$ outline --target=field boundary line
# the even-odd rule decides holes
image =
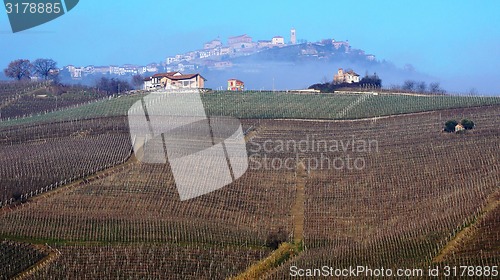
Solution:
[[[63,254],[58,250],[53,248],[47,244],[43,246],[43,250],[51,252],[45,257],[28,268],[20,273],[13,277],[14,280],[26,279],[27,277],[31,276],[38,271],[49,265],[53,262],[60,256]]]
[[[362,96],[358,98],[353,102],[340,111],[335,117],[335,119],[340,119],[346,117],[350,111],[352,111],[355,107],[361,103],[374,96],[371,94],[363,94]]]
[[[500,195],[500,191],[498,190],[488,196],[488,201],[476,218],[468,225],[467,225],[446,243],[444,247],[440,250],[439,254],[432,259],[432,263],[439,263],[445,261],[448,257],[452,255],[462,246],[467,243],[471,241],[476,234],[478,229],[477,226],[494,210],[500,207],[500,200],[497,199]]]
[[[248,267],[245,271],[238,275],[227,279],[234,280],[241,280],[262,279],[269,272],[278,267],[286,262],[291,258],[299,254],[301,250],[300,244],[295,244],[284,242],[274,251],[266,258]]]
[[[6,205],[0,208],[0,215],[7,213],[12,212],[27,206],[32,203],[45,199],[64,192],[68,191],[73,188],[85,185],[96,180],[102,179],[114,174],[120,171],[122,171],[128,166],[137,162],[135,155],[131,152],[128,158],[124,162],[110,167],[76,180],[69,183],[40,194],[29,198],[26,202],[21,202],[20,204],[16,204]]]

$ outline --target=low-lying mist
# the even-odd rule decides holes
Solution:
[[[227,79],[234,78],[244,81],[246,90],[282,90],[305,89],[313,84],[331,82],[338,69],[340,68],[353,70],[362,77],[368,74],[376,73],[382,80],[383,88],[390,88],[397,85],[402,85],[406,80],[423,81],[427,84],[438,82],[444,90],[450,93],[467,94],[473,92],[478,95],[499,95],[498,84],[494,79],[481,80],[480,78],[469,77],[465,79],[461,77],[435,77],[418,71],[401,69],[388,62],[360,63],[347,60],[339,61],[304,61],[296,62],[262,61],[255,60],[237,63],[231,68],[220,70],[205,70],[200,73],[207,79],[206,86],[215,89],[227,89]]]

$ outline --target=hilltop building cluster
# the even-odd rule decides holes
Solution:
[[[201,66],[205,66],[211,69],[223,69],[233,67],[232,63],[226,59],[240,56],[249,55],[271,48],[278,48],[297,44],[296,29],[292,28],[290,31],[290,39],[288,44],[283,36],[275,36],[268,40],[260,40],[256,41],[250,36],[246,34],[237,36],[229,37],[226,44],[225,44],[218,38],[205,43],[202,49],[191,51],[166,58],[165,62],[168,72],[173,70],[182,71],[187,69],[191,70]]]
[[[127,64],[120,66],[113,65],[107,66],[91,66],[80,67],[72,65],[65,66],[62,70],[62,74],[69,78],[76,80],[102,75],[117,76],[127,76],[140,75],[149,79],[147,89],[180,85],[177,83],[162,84],[153,78],[157,73],[195,73],[202,70],[226,70],[234,67],[233,58],[257,54],[266,50],[283,48],[283,53],[286,58],[287,54],[293,60],[295,55],[308,59],[328,60],[339,54],[345,54],[369,61],[375,61],[375,55],[367,54],[362,50],[352,48],[348,41],[338,41],[334,39],[327,39],[312,43],[297,39],[297,30],[293,27],[290,31],[288,40],[279,35],[273,37],[266,40],[257,40],[246,34],[230,37],[224,42],[219,38],[204,43],[201,49],[167,57],[163,63],[152,63],[144,66]],[[338,77],[334,78],[334,82],[354,83],[359,82],[359,75],[348,71],[337,73]],[[240,85],[232,86],[228,84],[228,88],[240,89]],[[297,50],[286,47],[298,46]]]
[[[63,71],[67,71],[72,79],[81,79],[84,77],[92,75],[110,75],[123,76],[142,75],[146,73],[155,73],[161,70],[162,66],[156,63],[152,63],[145,66],[140,66],[128,64],[121,66],[112,65],[108,66],[96,66],[92,65],[83,67],[79,67],[72,65],[68,65],[63,68]]]
[[[152,63],[145,66],[141,66],[128,64],[121,66],[112,65],[108,66],[97,66],[91,65],[83,67],[68,65],[62,69],[68,73],[72,79],[79,79],[91,75],[111,75],[122,76],[143,75],[147,73],[157,73],[161,71],[172,72],[177,71],[181,72],[188,71],[194,71],[200,67],[206,66],[216,69],[225,69],[234,66],[230,61],[225,61],[225,59],[244,55],[249,55],[265,49],[277,47],[283,47],[289,45],[293,45],[297,43],[296,34],[296,30],[292,28],[290,32],[290,41],[287,45],[283,36],[275,36],[269,40],[260,40],[256,42],[251,37],[246,34],[238,36],[229,37],[226,45],[218,38],[204,44],[202,49],[167,57],[164,63]]]
[[[293,27],[290,32],[290,40],[287,44],[283,36],[275,36],[269,40],[260,40],[255,42],[252,37],[245,34],[228,38],[226,45],[219,39],[215,39],[204,44],[202,49],[167,57],[164,63],[152,63],[145,66],[134,65],[128,64],[120,66],[113,65],[107,66],[97,66],[91,65],[83,67],[68,65],[62,69],[69,74],[72,79],[81,79],[90,75],[111,75],[122,76],[143,75],[147,73],[157,73],[162,71],[171,72],[177,71],[181,72],[188,71],[194,71],[200,67],[206,66],[215,69],[225,69],[233,66],[232,62],[224,60],[230,58],[245,55],[249,55],[266,49],[291,45],[295,45],[297,42],[296,31]]]

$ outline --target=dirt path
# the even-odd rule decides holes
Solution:
[[[305,216],[304,212],[305,194],[305,186],[308,175],[305,166],[303,162],[299,162],[297,166],[296,175],[296,185],[297,191],[295,203],[292,208],[291,212],[293,219],[293,223],[294,227],[293,232],[294,242],[297,244],[303,240],[304,234],[304,220]]]
[[[437,263],[445,261],[448,257],[458,250],[465,244],[473,240],[476,233],[478,229],[477,226],[491,213],[496,209],[500,207],[500,200],[497,199],[500,195],[500,191],[498,191],[489,196],[488,202],[482,210],[478,217],[468,226],[463,229],[454,236],[443,248],[437,256],[432,259],[433,263]]]
[[[296,180],[296,186],[297,190],[295,202],[291,209],[291,214],[293,218],[293,240],[295,244],[299,243],[303,240],[304,234],[304,223],[305,213],[304,207],[305,199],[305,186],[308,175],[304,162],[297,163],[295,174]],[[258,130],[254,130],[249,133],[245,136],[245,141],[248,142],[254,137],[258,134],[258,131],[265,130],[265,127],[259,127]]]

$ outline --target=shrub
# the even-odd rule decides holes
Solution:
[[[12,198],[16,201],[17,201],[21,200],[22,194],[21,192],[17,191],[13,193]]]
[[[282,243],[287,241],[287,233],[281,228],[280,228],[276,231],[270,232],[267,237],[266,240],[266,246],[275,250],[278,249],[279,245]]]
[[[449,132],[455,132],[455,128],[458,123],[456,120],[450,120],[446,122],[445,125],[444,131]]]
[[[473,121],[467,119],[463,119],[461,122],[461,125],[467,130],[473,129],[475,125]]]
[[[12,199],[16,202],[24,203],[27,202],[27,198],[22,196],[24,195],[19,191],[17,191],[12,194]]]

